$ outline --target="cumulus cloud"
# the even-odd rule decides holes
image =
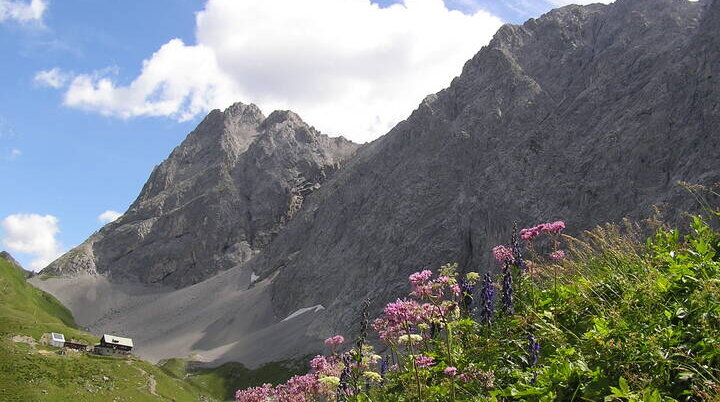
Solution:
[[[35,271],[39,271],[62,254],[62,247],[55,237],[59,232],[58,219],[51,215],[27,214],[16,214],[5,217],[0,223],[4,233],[2,244],[12,253],[22,253],[31,255],[33,259],[30,264],[30,268]]]
[[[11,21],[22,23],[41,22],[44,14],[47,8],[48,2],[45,0],[31,0],[30,2],[15,0],[0,0],[0,22]]]
[[[106,211],[102,213],[98,216],[98,220],[102,223],[109,223],[114,221],[118,219],[122,214],[116,211],[110,210],[106,210]]]
[[[168,116],[181,120],[190,119],[213,108],[223,108],[236,101],[256,103],[267,113],[275,109],[291,109],[324,132],[345,135],[356,140],[369,140],[383,134],[393,125],[408,115],[426,95],[442,89],[461,71],[462,65],[486,43],[501,24],[500,19],[479,9],[470,14],[449,10],[442,0],[407,0],[383,9],[369,0],[209,0],[204,10],[196,15],[196,44],[188,45],[177,39],[170,40],[143,62],[141,73],[127,85],[122,85],[110,74],[95,73],[76,75],[67,85],[64,102],[69,106],[123,118],[139,116]],[[469,6],[477,3],[467,0]]]
[[[34,77],[34,82],[36,85],[58,89],[63,87],[71,76],[67,73],[62,72],[59,68],[54,68],[50,70],[44,70],[37,73]]]

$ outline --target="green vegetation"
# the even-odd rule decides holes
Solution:
[[[627,223],[623,226],[607,225],[587,232],[579,239],[561,234],[564,222],[544,224],[514,233],[511,244],[493,249],[502,273],[497,275],[457,274],[455,264],[442,267],[436,276],[427,270],[410,275],[412,290],[408,298],[389,303],[372,326],[387,347],[381,357],[365,346],[312,359],[312,373],[290,379],[285,385],[250,388],[238,394],[238,401],[295,400],[323,400],[338,395],[342,400],[365,401],[492,401],[515,400],[540,401],[681,401],[720,400],[720,233],[701,217],[694,217],[685,232],[659,225],[651,228]],[[711,219],[717,219],[718,211],[711,211]],[[361,333],[361,341],[371,333]],[[367,328],[367,318],[360,326]]]
[[[264,383],[278,384],[284,382],[294,375],[307,373],[307,358],[267,364],[252,370],[239,363],[227,363],[215,368],[209,368],[195,362],[177,358],[163,361],[159,366],[163,371],[177,379],[181,379],[206,392],[215,398],[222,400],[233,400],[237,389],[258,386]]]
[[[141,401],[161,400],[198,401],[205,393],[191,385],[171,376],[152,364],[136,359],[121,359],[91,355],[70,351],[64,355],[59,354],[59,349],[35,343],[45,332],[59,332],[65,334],[66,338],[88,343],[96,342],[98,338],[77,329],[70,312],[54,297],[27,284],[22,270],[0,258],[0,401],[100,401],[104,400]]]
[[[305,360],[284,362],[268,364],[252,371],[237,363],[228,363],[216,368],[208,368],[183,359],[169,359],[159,367],[135,358],[124,359],[87,354],[71,351],[61,354],[59,349],[37,342],[44,333],[55,332],[63,333],[67,339],[89,344],[97,343],[98,338],[78,329],[69,310],[54,297],[26,283],[24,271],[0,257],[0,401],[144,401],[171,400],[175,401],[222,400],[232,399],[237,388],[257,385],[268,382],[273,383],[283,382],[293,375],[306,370]]]

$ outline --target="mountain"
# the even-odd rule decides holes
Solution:
[[[137,199],[119,219],[105,226],[86,241],[48,266],[43,272],[57,274],[78,272],[101,273],[141,282],[178,287],[188,286],[248,260],[264,248],[293,217],[308,195],[319,188],[359,146],[341,138],[330,138],[317,132],[292,112],[276,111],[266,118],[256,106],[236,103],[224,111],[213,110],[163,163],[155,168]]]
[[[4,260],[21,271],[24,275],[26,278],[32,276],[33,272],[25,270],[21,265],[21,264],[14,259],[11,254],[5,251],[1,251],[3,252],[0,252],[0,260]]]
[[[720,119],[720,2],[689,2],[685,0],[619,0],[610,5],[566,6],[520,25],[506,25],[464,67],[448,88],[430,96],[405,120],[380,139],[358,148],[343,142],[342,166],[326,179],[310,180],[315,189],[287,221],[282,219],[290,204],[288,194],[265,216],[265,225],[247,226],[233,239],[216,235],[214,226],[193,226],[197,233],[182,244],[188,248],[204,247],[211,268],[201,268],[187,251],[165,248],[180,231],[161,224],[171,209],[138,205],[151,199],[142,195],[125,216],[92,237],[95,266],[83,271],[106,273],[35,281],[67,304],[82,324],[98,330],[115,329],[140,338],[150,359],[197,353],[212,361],[238,360],[252,365],[318,349],[322,337],[357,329],[362,299],[370,298],[373,312],[393,298],[406,293],[406,276],[419,269],[458,261],[462,270],[490,270],[489,250],[495,245],[507,242],[514,220],[524,225],[564,218],[572,233],[603,222],[647,217],[655,204],[669,204],[668,216],[672,221],[697,208],[677,181],[710,184],[720,181],[720,139],[717,135]],[[177,181],[162,188],[168,193],[207,198],[204,191],[216,187],[188,187]],[[74,270],[72,253],[53,263],[47,270],[60,273]],[[241,202],[223,198],[241,193],[212,191],[215,204]],[[217,159],[199,159],[184,168],[204,171]],[[152,196],[160,174],[157,169],[142,192]],[[152,242],[143,240],[142,222],[157,229]],[[244,208],[273,197],[251,197],[240,204]],[[147,288],[146,283],[157,283],[185,288]],[[222,253],[223,249],[244,251],[243,238],[253,252]],[[157,267],[152,270],[144,269],[141,256]],[[296,170],[297,159],[281,167]],[[253,145],[237,157],[245,160]],[[278,170],[276,177],[295,178]],[[135,263],[114,263],[126,257]],[[272,235],[258,237],[256,229]],[[132,281],[120,284],[119,276]]]

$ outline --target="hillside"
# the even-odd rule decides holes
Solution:
[[[135,358],[122,359],[70,352],[64,355],[58,354],[59,349],[38,342],[43,333],[56,332],[63,333],[67,340],[75,340],[89,344],[97,343],[98,338],[77,328],[70,311],[52,296],[25,283],[24,272],[16,264],[5,258],[0,258],[0,374],[0,401],[92,401],[107,400],[140,401],[172,400],[176,401],[225,400],[232,398],[235,388],[269,382],[282,382],[295,373],[303,372],[306,366],[303,361],[300,368],[294,362],[278,363],[250,371],[238,363],[211,369],[198,364],[178,361],[166,362],[160,367]]]
[[[361,314],[360,300],[371,298],[371,313],[380,312],[385,302],[403,294],[407,276],[419,268],[457,261],[461,272],[493,270],[489,250],[511,234],[508,222],[516,220],[522,225],[565,218],[570,228],[585,228],[626,218],[641,219],[651,214],[655,205],[666,206],[670,224],[697,208],[676,183],[680,181],[703,184],[720,181],[720,138],[715,134],[720,124],[720,0],[695,2],[683,0],[620,0],[608,5],[566,6],[520,25],[506,25],[465,66],[449,87],[423,100],[415,112],[378,140],[360,147],[322,137],[291,112],[276,112],[265,118],[245,104],[211,114],[153,174],[142,193],[124,217],[111,224],[45,269],[64,276],[31,282],[55,295],[72,311],[80,324],[98,332],[118,332],[142,340],[141,355],[154,361],[198,353],[216,364],[237,360],[250,366],[304,355],[322,349],[322,339],[340,330],[358,331]]]
[[[534,235],[524,238],[522,230],[510,241],[493,249],[499,274],[456,273],[456,265],[447,265],[434,272],[426,270],[409,275],[408,296],[388,304],[357,342],[366,342],[360,348],[354,340],[335,346],[332,352],[311,360],[312,373],[288,380],[287,384],[249,389],[238,392],[238,402],[256,402],[272,396],[282,399],[291,392],[313,402],[337,395],[347,401],[583,401],[720,401],[720,232],[716,231],[720,209],[715,209],[715,216],[693,217],[691,226],[676,229],[654,223],[613,225],[608,224],[583,233],[579,238],[564,235],[563,222],[538,225]],[[367,346],[367,340],[381,339],[380,356]]]

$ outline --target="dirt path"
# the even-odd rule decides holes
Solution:
[[[132,366],[141,373],[141,375],[147,379],[147,388],[151,395],[158,397],[161,396],[156,393],[157,382],[153,375],[150,374],[141,368],[133,365],[131,361],[126,362]]]

